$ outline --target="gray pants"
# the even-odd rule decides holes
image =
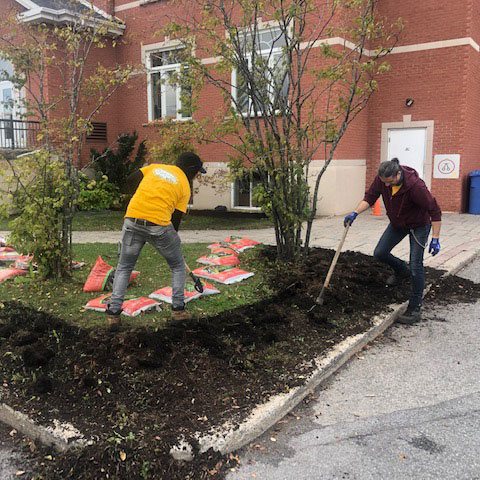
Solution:
[[[113,291],[109,306],[109,311],[116,314],[121,312],[125,293],[129,283],[130,276],[140,253],[146,242],[150,243],[166,260],[172,272],[172,309],[177,310],[184,309],[184,291],[186,275],[186,269],[180,238],[171,224],[167,226],[144,226],[136,224],[129,219],[125,219],[122,231],[121,250],[120,256],[114,279]]]

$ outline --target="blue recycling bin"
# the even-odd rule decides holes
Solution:
[[[476,170],[469,173],[470,180],[469,203],[469,214],[480,214],[480,170]]]

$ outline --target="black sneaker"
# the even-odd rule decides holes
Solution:
[[[417,323],[422,320],[421,319],[421,311],[420,307],[412,308],[408,307],[406,311],[401,315],[398,317],[397,322],[402,324],[411,325]]]
[[[406,270],[400,273],[395,273],[389,276],[386,281],[386,285],[389,286],[396,286],[400,284],[406,279],[410,277],[410,270],[406,269]]]

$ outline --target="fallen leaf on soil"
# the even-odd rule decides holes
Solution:
[[[400,459],[404,459],[407,458],[407,455],[406,455],[402,453],[400,453],[399,456]]]
[[[12,429],[9,433],[9,435],[13,437],[13,436],[17,434],[17,431],[14,429]]]
[[[125,452],[123,451],[120,452],[120,457],[121,461],[125,461],[127,456]]]
[[[238,455],[234,455],[233,453],[230,453],[229,458],[230,460],[234,460],[238,463],[240,464],[240,460]]]
[[[272,442],[276,442],[277,441],[275,437],[271,437],[270,439]]]
[[[210,470],[208,472],[210,476],[217,474],[223,463],[221,461],[217,463],[214,469]]]
[[[20,471],[16,471],[15,475],[17,476],[21,476],[25,474],[27,472],[23,471],[19,470]]]

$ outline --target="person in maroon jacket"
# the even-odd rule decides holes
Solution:
[[[344,225],[351,225],[358,215],[372,206],[381,194],[390,223],[381,237],[374,251],[374,257],[392,267],[394,272],[387,280],[387,284],[391,286],[397,285],[406,278],[411,277],[412,289],[406,312],[398,318],[399,323],[410,324],[418,322],[421,318],[421,310],[424,286],[424,269],[423,265],[424,251],[428,244],[429,233],[432,228],[432,237],[429,247],[429,253],[436,255],[440,250],[439,238],[441,225],[441,210],[436,200],[430,192],[424,182],[413,168],[399,165],[399,159],[395,158],[390,161],[382,162],[379,167],[378,174],[355,210],[346,216],[344,220]],[[391,250],[407,235],[409,236],[410,250],[409,269],[405,262],[391,254]]]

